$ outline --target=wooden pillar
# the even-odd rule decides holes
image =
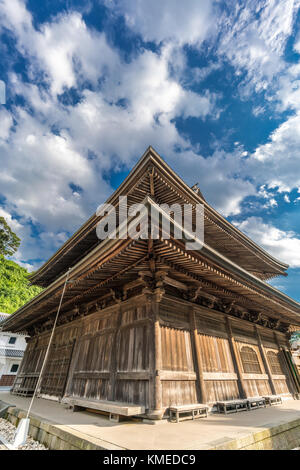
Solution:
[[[266,373],[267,373],[270,386],[272,394],[276,394],[275,384],[274,384],[270,367],[269,366],[267,358],[261,338],[257,325],[255,325],[255,330],[258,342],[258,344],[260,352],[264,366]]]
[[[290,369],[290,365],[288,363],[284,353],[283,350],[282,346],[281,346],[277,335],[275,331],[274,332],[274,337],[280,353],[281,361],[283,364],[285,370],[288,388],[289,388],[291,394],[294,395],[296,391],[297,393],[298,388],[297,383],[296,385],[295,380]]]
[[[203,371],[203,364],[199,344],[199,340],[196,326],[195,311],[193,307],[190,314],[191,336],[191,341],[193,349],[195,360],[195,369],[197,377],[196,387],[197,391],[198,401],[202,403],[207,403],[207,398],[204,378]]]
[[[116,327],[111,350],[111,359],[110,378],[109,383],[108,400],[113,401],[115,400],[115,387],[117,371],[117,366],[118,338],[121,324],[122,320],[122,309],[121,304],[120,302],[118,311],[116,313],[117,319],[116,323]]]
[[[162,390],[160,374],[162,367],[161,333],[160,329],[159,318],[159,301],[158,303],[154,294],[151,301],[151,324],[150,333],[151,347],[152,351],[150,351],[151,356],[152,360],[150,366],[152,370],[149,389],[150,395],[150,403],[149,418],[156,419],[161,419],[163,415],[162,398]]]
[[[234,338],[232,333],[232,329],[231,324],[229,317],[226,316],[226,326],[228,337],[230,349],[233,361],[234,367],[235,368],[238,379],[238,386],[241,399],[242,398],[247,398],[247,396],[245,384],[243,378],[243,372],[241,364],[239,358]]]
[[[155,409],[162,409],[162,391],[160,375],[159,374],[162,368],[162,359],[161,338],[161,334],[159,320],[159,305],[156,301],[154,305],[155,311],[154,331],[155,345],[155,349],[154,353],[155,361]]]

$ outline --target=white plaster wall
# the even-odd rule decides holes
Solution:
[[[18,357],[17,358],[11,357],[6,357],[1,355],[1,349],[20,350],[25,351],[26,347],[25,335],[16,334],[8,332],[2,332],[0,329],[0,379],[2,375],[16,375],[18,371],[16,372],[12,372],[10,371],[13,364],[18,364],[20,368],[22,358]],[[9,344],[10,337],[15,337],[16,339],[15,344]]]
[[[0,330],[0,348],[13,349],[21,350],[25,351],[26,347],[25,335],[21,335],[7,332],[1,332]],[[15,337],[17,339],[16,340],[15,344],[9,344],[9,341],[11,337]]]
[[[12,365],[16,364],[20,367],[21,362],[21,358],[6,358],[0,366],[0,377],[3,375],[16,375],[18,371],[14,372],[11,372],[11,369]]]

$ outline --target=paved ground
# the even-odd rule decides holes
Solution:
[[[137,422],[125,421],[117,424],[108,422],[108,418],[95,414],[82,411],[73,413],[63,405],[53,401],[42,399],[36,399],[33,406],[32,413],[50,422],[60,425],[64,428],[70,427],[87,439],[92,436],[94,442],[98,439],[126,449],[204,449],[209,448],[226,437],[232,439],[242,437],[259,430],[288,422],[300,418],[300,401],[289,400],[278,406],[227,415],[217,414],[209,415],[209,417],[192,421],[186,421],[175,424],[164,420],[155,425],[151,425]],[[26,410],[29,404],[30,398],[17,397],[6,392],[0,392],[0,399],[4,401],[15,405],[19,408]]]

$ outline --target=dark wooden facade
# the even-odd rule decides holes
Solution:
[[[127,194],[129,204],[143,201],[187,204],[203,203],[205,208],[205,246],[198,252],[186,252],[182,240],[160,238],[156,240],[107,240],[100,243],[95,236],[95,225],[99,219],[94,215],[34,276],[32,282],[47,287],[43,292],[13,315],[6,323],[10,331],[27,331],[29,336],[27,349],[12,392],[27,395],[32,394],[39,374],[66,274],[66,268],[71,267],[72,283],[68,284],[48,361],[39,392],[42,396],[57,399],[75,398],[82,401],[128,403],[142,406],[149,418],[161,418],[172,404],[213,403],[219,400],[276,393],[285,396],[297,396],[300,392],[299,378],[293,375],[289,361],[288,329],[290,325],[300,325],[300,305],[267,284],[265,280],[278,275],[284,275],[287,266],[271,257],[230,224],[208,205],[201,194],[193,191],[181,181],[154,151],[151,147],[109,201],[117,207],[117,195]]]

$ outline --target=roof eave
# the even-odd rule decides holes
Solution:
[[[196,202],[204,204],[209,212],[220,221],[220,223],[225,225],[227,229],[233,233],[247,244],[249,248],[255,252],[260,253],[270,261],[278,271],[275,275],[286,275],[285,271],[289,266],[275,258],[259,246],[236,227],[229,222],[220,214],[206,202],[202,195],[201,196],[194,191],[186,184],[150,145],[143,155],[120,185],[107,200],[106,203],[112,203],[122,191],[124,191],[137,172],[141,170],[145,164],[152,162],[157,165],[175,181],[179,185],[181,190],[186,192]],[[64,256],[67,251],[71,248],[72,244],[76,244],[76,239],[87,230],[94,228],[97,217],[95,212],[54,254],[34,273],[29,276],[30,282],[43,287],[47,287],[48,281],[43,280],[44,275],[52,264],[55,263],[60,256]]]

